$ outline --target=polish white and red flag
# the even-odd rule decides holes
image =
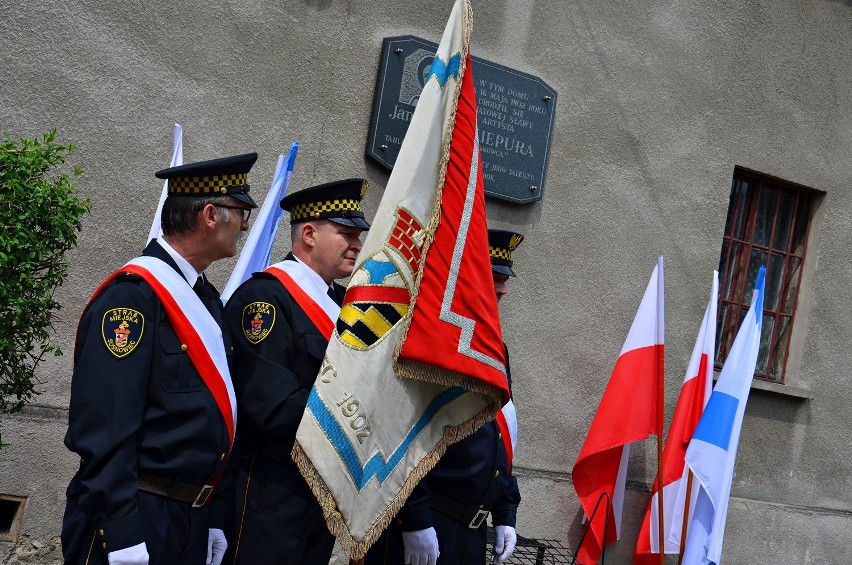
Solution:
[[[692,513],[698,493],[698,488],[689,488],[689,470],[685,463],[685,453],[712,392],[718,294],[718,272],[714,270],[710,296],[686,372],[685,377],[667,437],[663,455],[663,518],[664,554],[679,554],[684,512]],[[634,565],[653,565],[660,562],[659,537],[659,484],[655,482],[637,542],[634,557]]]
[[[577,552],[577,561],[584,565],[597,564],[604,546],[619,540],[630,444],[645,439],[652,434],[661,435],[662,429],[664,346],[664,289],[663,258],[660,257],[654,269],[638,310],[572,471],[574,486],[588,522],[588,529]]]

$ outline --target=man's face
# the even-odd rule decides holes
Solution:
[[[499,273],[492,271],[493,278],[497,301],[499,302],[508,292],[507,283],[509,276],[504,274]]]
[[[241,202],[235,199],[231,199],[227,208],[221,207],[216,207],[216,211],[219,219],[217,223],[216,234],[217,250],[219,254],[219,258],[234,256],[237,252],[238,243],[241,237],[242,233],[248,229],[248,222],[243,221],[243,210],[249,208]]]
[[[314,237],[315,248],[312,254],[317,272],[326,281],[344,278],[352,274],[358,254],[363,246],[359,238],[362,229],[336,223],[328,220],[315,223],[316,228]]]

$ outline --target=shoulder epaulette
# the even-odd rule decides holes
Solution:
[[[115,275],[115,280],[122,281],[141,281],[143,278],[136,274],[127,272],[122,272]]]

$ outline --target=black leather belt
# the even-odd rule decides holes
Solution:
[[[465,524],[470,528],[479,528],[481,524],[485,521],[490,511],[490,508],[485,508],[484,505],[464,505],[438,493],[434,492],[429,492],[429,506]]]
[[[143,491],[173,499],[182,502],[189,503],[194,507],[199,507],[205,504],[213,490],[213,486],[209,485],[197,486],[166,478],[160,477],[146,473],[140,473],[139,485],[139,489]]]

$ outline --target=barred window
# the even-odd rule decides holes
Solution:
[[[719,267],[720,277],[719,318],[717,333],[716,367],[720,368],[730,349],[737,331],[749,308],[753,289],[760,266],[766,265],[765,293],[762,334],[755,378],[783,384],[792,327],[794,320],[815,193],[797,185],[737,167],[734,174]]]

